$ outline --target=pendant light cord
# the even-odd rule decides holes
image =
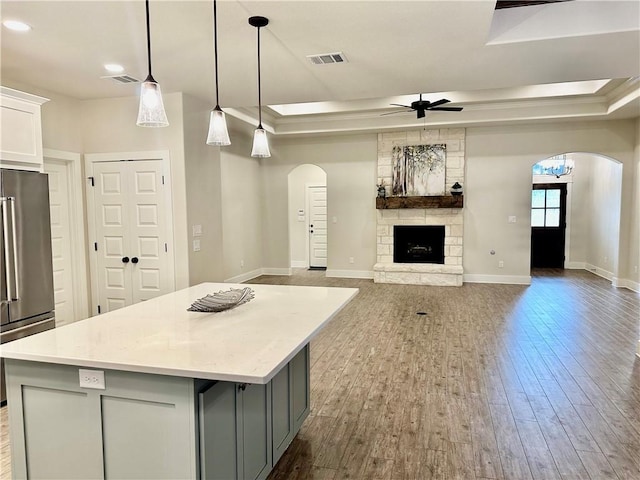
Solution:
[[[215,74],[215,83],[216,105],[215,110],[220,109],[219,104],[219,99],[218,76],[218,55],[217,32],[217,4],[216,0],[213,0],[213,10],[214,32],[214,52]]]
[[[261,116],[261,68],[260,45],[260,26],[257,29],[257,45],[258,67],[258,86],[259,108],[259,124],[258,128],[262,129]]]
[[[149,0],[146,0],[146,16],[147,38],[148,61],[148,75],[149,79],[153,80],[151,66],[151,51],[150,28],[149,5]]]

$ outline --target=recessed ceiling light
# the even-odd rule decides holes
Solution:
[[[2,22],[4,26],[12,30],[20,32],[26,32],[32,29],[31,28],[31,27],[25,23],[20,21],[14,20],[6,20]]]
[[[121,73],[124,71],[124,67],[118,64],[105,64],[104,67],[108,72],[113,73]]]

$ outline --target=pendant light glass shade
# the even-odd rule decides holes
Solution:
[[[253,145],[251,155],[253,157],[266,158],[271,156],[269,148],[267,136],[266,132],[262,126],[259,126],[254,133]]]
[[[160,87],[153,77],[151,71],[151,43],[149,13],[149,0],[146,0],[146,15],[148,75],[144,82],[141,84],[139,111],[137,121],[137,126],[148,127],[164,127],[169,125],[165,111]]]
[[[216,104],[215,108],[211,111],[209,127],[206,144],[214,146],[227,146],[231,144],[227,127],[225,115],[219,105],[218,69],[217,31],[217,1],[213,0],[213,22],[214,52],[215,74],[215,82]]]
[[[137,125],[145,127],[164,127],[169,125],[163,103],[160,86],[152,77],[148,77],[141,85],[139,110],[138,112]]]
[[[254,133],[253,145],[251,157],[266,158],[271,156],[269,148],[267,135],[262,125],[261,108],[261,79],[260,34],[260,28],[265,27],[270,22],[267,18],[260,16],[254,16],[249,18],[249,24],[257,28],[257,46],[258,86],[259,120],[258,126]]]
[[[231,144],[229,136],[224,112],[218,107],[210,112],[210,120],[208,134],[206,144],[214,146],[227,146]]]

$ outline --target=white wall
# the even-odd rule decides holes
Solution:
[[[611,279],[618,276],[618,263],[620,239],[620,221],[622,165],[600,156],[594,156],[591,163],[591,170],[590,175],[592,179],[588,207],[590,221],[588,235],[589,242],[586,260],[589,269],[595,269],[599,274]]]
[[[559,153],[572,152],[589,152],[598,153],[621,161],[625,166],[633,164],[635,143],[635,121],[609,121],[605,122],[569,122],[531,125],[467,128],[467,148],[465,202],[464,262],[465,274],[504,276],[524,280],[529,276],[530,228],[530,200],[531,168],[537,161]],[[632,196],[633,184],[623,183],[623,205],[626,198]],[[623,213],[621,217],[623,226],[639,221]],[[620,263],[629,262],[629,251],[620,250]],[[517,223],[509,224],[506,219],[511,215],[517,216]],[[498,268],[498,260],[504,260],[504,268]],[[496,251],[496,255],[489,254],[492,249]]]
[[[341,275],[347,270],[356,275],[371,272],[376,259],[375,241],[376,237],[376,219],[375,202],[376,188],[377,134],[358,134],[360,135],[321,136],[310,138],[287,139],[275,141],[271,158],[262,160],[265,210],[264,235],[264,266],[272,268],[289,268],[288,209],[288,174],[298,165],[311,163],[323,169],[327,175],[328,229],[328,265],[327,275]],[[349,264],[349,257],[353,257],[355,263]]]
[[[182,93],[162,95],[170,126],[162,128],[144,128],[136,126],[138,103],[138,97],[126,97],[83,101],[81,111],[82,135],[85,153],[107,153],[164,150],[169,151],[171,163],[172,191],[176,289],[189,287],[189,271],[186,185],[185,174],[184,134],[183,117],[183,104]]]
[[[230,131],[231,146],[221,147],[222,215],[223,254],[224,280],[240,281],[259,275],[264,264],[262,252],[263,236],[262,230],[264,201],[262,191],[263,186],[261,179],[260,162],[250,156],[252,143],[253,128],[227,117]]]
[[[632,288],[636,291],[640,292],[640,118],[637,118],[635,127],[636,133],[636,138],[634,154],[634,166],[635,168],[633,184],[629,198],[624,198],[623,202],[629,202],[630,207],[628,213],[631,220],[628,232],[628,247],[627,273],[621,272],[621,278],[625,278],[629,281],[628,287]]]
[[[224,270],[222,262],[222,207],[220,147],[213,147],[206,144],[209,118],[211,106],[185,94],[183,100],[185,173],[187,204],[187,215],[189,271],[189,284],[193,285],[205,282],[220,282],[224,280]],[[201,225],[202,236],[193,236],[193,225]],[[193,251],[193,240],[200,240],[200,251]]]
[[[319,166],[308,164],[304,164],[295,168],[289,173],[288,182],[289,210],[289,235],[291,267],[308,267],[308,234],[309,214],[307,202],[306,189],[306,185],[326,186],[326,174]],[[304,221],[298,221],[298,210],[305,210]]]
[[[591,175],[591,164],[593,156],[579,153],[572,153],[571,156],[575,163],[575,167],[572,174],[572,182],[568,187],[571,191],[571,199],[567,206],[567,210],[569,229],[568,235],[569,247],[569,254],[565,260],[565,268],[584,268],[587,259],[588,241],[588,236],[590,221],[589,209],[586,206],[590,203]]]

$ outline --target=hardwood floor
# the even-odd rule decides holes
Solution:
[[[323,272],[300,271],[292,277],[265,276],[250,282],[359,287],[360,293],[311,343],[311,415],[268,479],[462,479],[640,479],[640,358],[634,356],[640,336],[640,295],[627,290],[612,288],[609,282],[585,271],[535,271],[532,286],[466,284],[461,288],[382,285],[366,280],[326,279]],[[6,408],[2,408],[0,418],[2,426],[0,468],[5,479],[10,455],[6,437]]]
[[[312,413],[269,479],[608,479],[640,479],[640,359],[634,356],[640,336],[640,296],[634,292],[613,288],[607,281],[583,271],[535,271],[532,286],[465,284],[462,288],[379,285],[366,281],[327,279],[315,275],[259,278],[259,283],[294,283],[360,287],[360,295],[312,341]]]

